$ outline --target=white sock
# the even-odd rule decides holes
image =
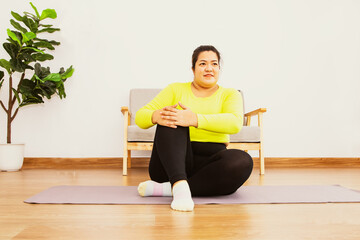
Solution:
[[[158,183],[154,181],[150,180],[149,180],[139,184],[138,189],[139,195],[144,197],[153,196],[172,196],[171,186],[170,182]]]
[[[178,211],[193,211],[194,207],[194,203],[191,196],[191,192],[187,181],[183,180],[174,184],[173,189],[173,200],[171,204],[171,208]]]

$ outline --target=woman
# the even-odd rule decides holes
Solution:
[[[235,134],[241,130],[243,119],[242,98],[237,90],[229,88],[222,88],[217,84],[220,70],[220,54],[214,46],[201,46],[194,50],[192,58],[192,69],[194,76],[193,82],[171,84],[164,89],[151,101],[136,113],[135,122],[140,128],[148,128],[157,124],[153,148],[149,166],[150,180],[139,184],[138,191],[141,196],[174,196],[170,208],[180,211],[192,211],[195,206],[191,196],[208,196],[225,195],[233,193],[246,181],[252,172],[253,164],[252,157],[242,150],[226,149],[230,134]]]

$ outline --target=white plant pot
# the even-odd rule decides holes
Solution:
[[[24,159],[24,152],[25,144],[0,144],[0,171],[19,171],[22,167]]]

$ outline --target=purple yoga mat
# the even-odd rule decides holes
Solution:
[[[324,203],[347,202],[360,202],[360,192],[342,187],[338,185],[326,185],[316,186],[311,185],[309,186],[243,186],[238,191],[231,195],[211,197],[193,197],[195,204],[233,204],[264,203]],[[142,197],[138,195],[137,186],[55,186],[43,191],[24,201],[26,203],[51,204],[170,204],[173,197]]]

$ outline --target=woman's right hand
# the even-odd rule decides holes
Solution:
[[[152,116],[152,120],[153,124],[157,124],[173,128],[177,128],[177,126],[175,124],[176,120],[166,119],[161,116],[168,115],[166,116],[172,115],[171,113],[176,111],[177,104],[174,105],[165,107],[161,109],[154,111]]]

